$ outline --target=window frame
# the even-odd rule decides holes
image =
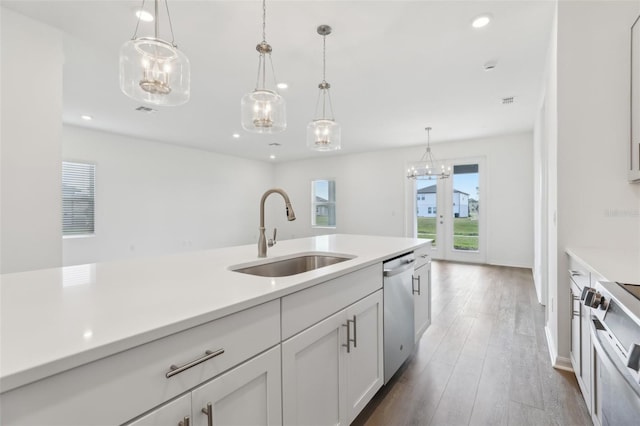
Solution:
[[[84,161],[68,160],[63,160],[61,166],[61,221],[62,235],[63,239],[91,237],[95,236],[96,230],[96,164]],[[80,186],[79,191],[87,191],[86,195],[76,193],[72,193],[65,188],[74,184],[73,179],[78,181],[74,183]],[[80,207],[68,206],[69,202],[74,203],[79,203]],[[75,171],[69,170],[67,166],[76,167]],[[82,212],[82,204],[85,204],[84,210],[89,210],[86,212]],[[82,225],[83,215],[86,225]],[[70,219],[65,218],[71,215]]]
[[[311,228],[318,228],[335,229],[337,225],[336,210],[337,210],[336,195],[336,179],[321,178],[311,179]],[[327,182],[327,200],[319,202],[316,195],[316,182]],[[327,206],[327,224],[317,224],[317,208],[321,206]],[[333,224],[330,222],[333,216]]]

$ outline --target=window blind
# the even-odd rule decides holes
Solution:
[[[93,234],[95,231],[95,165],[83,163],[62,162],[62,191],[63,223],[63,235],[82,235]]]

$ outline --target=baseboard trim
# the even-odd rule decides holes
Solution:
[[[570,372],[574,372],[570,359],[565,357],[559,357],[556,350],[556,346],[551,336],[551,333],[548,327],[549,326],[545,326],[545,334],[549,351],[551,363],[554,368]]]

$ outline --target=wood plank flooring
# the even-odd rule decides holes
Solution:
[[[374,426],[429,425],[592,425],[591,420],[573,373],[557,370],[551,367],[544,331],[544,307],[538,304],[530,269],[464,264],[435,261],[432,268],[432,323],[421,339],[415,352],[387,385],[382,388],[353,424]]]

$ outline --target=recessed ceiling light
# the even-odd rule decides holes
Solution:
[[[84,120],[89,121],[93,119],[94,118],[90,115],[83,114],[85,115],[81,115],[81,118]]]
[[[154,20],[154,17],[149,12],[142,10],[137,10],[135,13],[137,18],[138,17],[141,20],[145,22],[150,22]]]
[[[484,14],[478,16],[474,18],[472,22],[472,26],[475,28],[480,28],[484,27],[489,24],[491,20],[491,16],[488,14]]]
[[[276,157],[274,154],[270,154],[269,158],[273,160],[277,158]]]
[[[286,89],[288,88],[288,84],[286,83],[278,83],[277,86],[279,89]]]
[[[235,133],[231,136],[236,139],[240,138],[240,134],[236,133]]]

